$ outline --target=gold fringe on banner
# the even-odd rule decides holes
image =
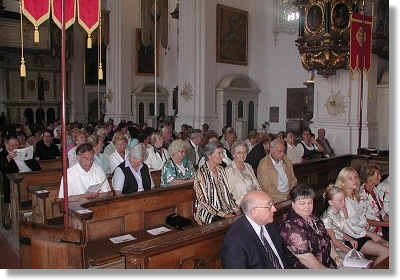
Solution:
[[[21,58],[20,75],[22,77],[26,77],[26,69],[24,57],[23,46],[23,24],[22,17],[23,19],[22,13],[23,15],[22,9],[22,5],[21,1],[19,1],[20,9],[20,27],[21,45]]]

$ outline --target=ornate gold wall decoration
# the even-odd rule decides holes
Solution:
[[[186,102],[188,102],[192,100],[193,96],[193,89],[191,84],[189,83],[191,82],[187,83],[185,81],[185,84],[180,93],[180,94]]]
[[[335,94],[332,90],[331,94],[325,103],[325,106],[329,115],[332,117],[330,118],[336,117],[340,117],[344,114],[346,113],[346,109],[348,106],[346,101],[345,100],[345,96],[340,93],[340,91],[336,92]]]

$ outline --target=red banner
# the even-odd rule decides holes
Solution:
[[[99,26],[100,14],[100,1],[102,0],[77,0],[78,16],[78,21],[80,25],[81,25],[88,34],[88,38],[87,47],[91,49],[92,42],[91,37],[91,33]]]
[[[78,17],[78,21],[80,25],[84,28],[87,33],[90,34],[97,28],[99,24],[100,8],[100,1],[102,0],[77,0]]]
[[[64,6],[65,14],[65,19],[64,17],[65,25],[65,29],[66,29],[72,25],[75,21],[76,13],[76,5],[75,0],[65,0],[65,8]],[[62,29],[62,0],[51,0],[52,8],[52,16],[53,20],[60,29]]]
[[[353,13],[351,18],[350,51],[350,67],[353,72],[356,70],[360,72],[364,69],[367,73],[370,69],[371,61],[371,57],[372,23],[372,17]],[[364,60],[362,57],[362,53],[364,53]]]
[[[39,42],[39,39],[38,26],[48,19],[49,19],[50,15],[50,0],[22,0],[22,9],[23,13],[35,27],[34,43],[35,42]]]

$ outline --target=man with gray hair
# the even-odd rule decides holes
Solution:
[[[203,154],[203,148],[201,144],[203,139],[203,135],[201,131],[202,130],[196,129],[191,133],[190,138],[190,139],[187,140],[187,154],[186,154],[188,158],[192,163],[194,165],[198,165],[199,161]]]
[[[237,220],[230,228],[225,236],[221,251],[221,257],[223,268],[228,269],[286,269],[293,268],[293,264],[294,256],[288,252],[282,240],[279,232],[276,226],[273,222],[276,210],[273,199],[268,193],[258,190],[252,190],[245,195],[241,203],[241,207],[244,215]]]
[[[257,169],[257,178],[262,189],[270,194],[276,203],[277,202],[287,200],[290,189],[294,187],[297,183],[297,179],[294,173],[292,163],[285,155],[285,146],[281,139],[276,139],[270,142],[270,153],[263,158],[260,162]]]
[[[148,166],[144,162],[148,156],[148,152],[143,144],[138,144],[129,150],[128,157],[125,161],[118,165],[114,172],[112,181],[112,185],[114,190],[114,195],[116,196],[129,193],[140,192],[145,190],[149,190],[154,187],[154,183],[151,177],[150,172]]]

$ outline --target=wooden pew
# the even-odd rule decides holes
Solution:
[[[220,251],[225,234],[229,228],[239,217],[235,217],[206,225],[199,226],[182,231],[176,231],[168,235],[165,235],[124,247],[119,251],[125,258],[125,268],[146,269],[155,269],[178,268],[191,269],[204,268],[217,269],[222,268],[220,257]]]
[[[61,171],[57,170],[49,170],[45,171],[36,171],[20,173],[7,174],[7,176],[10,181],[10,185],[11,191],[10,198],[11,202],[10,204],[11,210],[12,230],[14,235],[18,238],[19,234],[19,221],[21,217],[25,213],[30,212],[32,208],[32,201],[31,194],[27,191],[29,185],[33,185],[46,184],[51,183],[60,182],[62,175]]]
[[[147,191],[114,197],[109,197],[91,201],[80,205],[75,203],[70,205],[70,227],[83,231],[83,239],[88,242],[95,239],[110,236],[115,236],[141,229],[158,225],[164,223],[166,216],[175,213],[185,217],[192,217],[194,208],[195,194],[192,183],[164,188],[157,188]]]
[[[63,214],[60,210],[60,205],[58,197],[60,186],[60,182],[54,183],[28,186],[28,191],[32,196],[32,212],[31,221],[37,223],[48,224],[49,219],[54,219],[63,216]]]
[[[60,221],[59,217],[64,216],[61,210],[63,201],[62,199],[58,198],[60,185],[60,182],[53,183],[28,186],[28,193],[30,193],[32,197],[32,212],[31,221],[36,223],[51,224],[56,224]],[[107,178],[112,190],[112,175]]]
[[[53,170],[55,169],[62,170],[62,159],[60,158],[58,159],[42,160],[38,161],[43,171],[44,170]]]

